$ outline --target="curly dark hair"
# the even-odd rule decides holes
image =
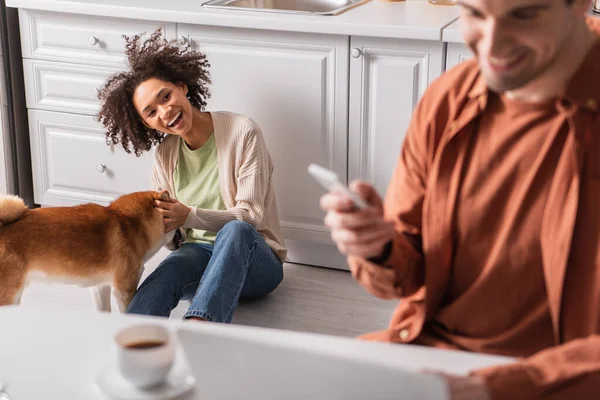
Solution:
[[[188,88],[187,96],[193,107],[203,111],[210,94],[208,86],[211,82],[208,69],[210,65],[203,53],[191,50],[190,44],[165,40],[159,28],[146,40],[142,40],[143,34],[130,37],[122,35],[127,43],[126,48],[129,70],[111,76],[99,92],[98,97],[101,102],[101,107],[96,119],[106,127],[106,142],[112,149],[120,143],[127,153],[131,153],[132,148],[137,157],[164,139],[165,134],[156,130],[147,128],[143,123],[133,104],[133,93],[139,85],[150,78],[154,78],[175,84],[184,83]]]

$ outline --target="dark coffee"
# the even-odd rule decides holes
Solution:
[[[158,347],[163,345],[166,343],[163,341],[141,341],[139,342],[129,343],[124,347],[131,349],[148,349]]]

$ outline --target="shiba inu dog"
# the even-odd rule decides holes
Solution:
[[[162,246],[171,241],[176,231],[165,234],[162,216],[154,206],[154,200],[169,200],[168,191],[158,192],[148,191],[129,194],[119,197],[106,207],[95,204],[87,204],[70,207],[60,207],[28,209],[21,198],[14,196],[0,196],[0,305],[19,304],[24,289],[30,281],[47,281],[77,284],[81,286],[95,286],[93,296],[98,310],[110,311],[110,299],[111,287],[120,311],[124,312],[132,299],[143,271],[144,262],[154,255]]]

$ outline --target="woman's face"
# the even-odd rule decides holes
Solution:
[[[186,96],[188,89],[186,85],[182,83],[178,84],[167,82],[154,78],[150,78],[139,85],[135,90],[133,96],[133,103],[145,126],[159,131],[168,134],[176,135],[184,137],[191,131],[192,125],[192,107],[190,102]]]

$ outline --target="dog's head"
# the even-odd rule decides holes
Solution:
[[[163,214],[159,212],[156,206],[156,201],[168,201],[172,198],[167,190],[161,191],[153,191],[137,192],[124,195],[113,201],[108,207],[113,210],[118,214],[128,217],[129,222],[138,221],[138,230],[144,229],[147,237],[153,238],[151,241],[151,247],[145,255],[144,260],[146,260],[153,255],[163,246],[169,244],[173,247],[178,248],[185,240],[185,231],[180,228],[167,233],[164,232]]]
[[[135,217],[147,219],[157,218],[162,220],[161,214],[156,210],[155,201],[169,201],[171,198],[167,190],[161,191],[150,191],[136,192],[123,195],[113,201],[108,207],[120,213]]]

